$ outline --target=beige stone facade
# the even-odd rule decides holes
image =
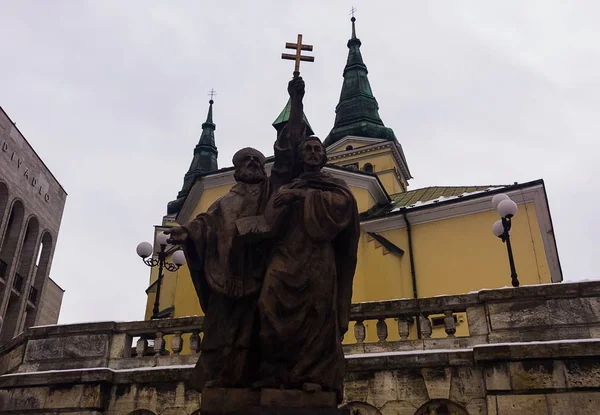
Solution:
[[[353,415],[370,414],[376,415],[485,414],[495,415],[530,414],[575,415],[600,413],[600,282],[555,284],[481,291],[465,295],[354,304],[351,317],[354,327],[345,346],[347,368],[344,405],[353,409]],[[199,414],[201,395],[186,387],[186,381],[197,359],[202,333],[202,316],[173,319],[119,323],[111,322],[30,328],[0,349],[0,414],[60,414],[64,413],[126,415]],[[431,316],[445,315],[445,337],[431,336]],[[468,333],[457,335],[453,315],[465,313],[469,328]],[[418,339],[407,334],[418,317],[420,321]],[[369,341],[368,330],[377,330],[377,340]]]
[[[62,187],[4,111],[0,107],[0,316],[3,320],[0,330],[0,344],[9,340],[26,328],[38,324],[52,324],[57,322],[62,300],[62,289],[48,278],[67,194]]]

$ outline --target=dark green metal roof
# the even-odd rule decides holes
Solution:
[[[393,130],[385,126],[378,113],[378,104],[372,92],[368,78],[368,70],[363,61],[360,50],[361,42],[356,36],[355,23],[356,18],[352,17],[352,36],[347,45],[349,52],[347,62],[343,74],[344,79],[339,102],[335,110],[336,116],[333,128],[323,143],[328,146],[349,135],[383,139],[397,141]]]
[[[175,214],[179,212],[197,177],[205,173],[218,170],[218,164],[217,160],[218,152],[215,143],[214,131],[216,130],[216,125],[213,121],[213,102],[212,98],[209,102],[209,107],[206,120],[202,125],[202,132],[199,141],[194,150],[194,155],[192,161],[188,170],[184,177],[184,182],[176,200],[169,202],[167,206],[167,215]]]
[[[273,126],[278,132],[282,130],[289,120],[291,109],[291,99],[288,99],[288,102],[274,122],[272,124]],[[315,134],[305,114],[303,112],[303,120],[307,127],[307,135],[310,136]]]

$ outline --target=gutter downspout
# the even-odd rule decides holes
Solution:
[[[406,224],[408,240],[408,245],[410,264],[411,276],[413,288],[413,296],[416,300],[418,297],[418,292],[416,282],[416,274],[415,269],[413,252],[412,237],[411,226],[408,220],[407,215],[406,209],[403,209],[402,214],[404,220]]]
[[[416,274],[414,260],[412,238],[412,232],[410,222],[408,221],[406,208],[402,208],[402,214],[403,218],[406,224],[408,241],[408,246],[410,265],[411,277],[413,289],[413,296],[416,300],[418,298],[418,294],[416,278]],[[420,314],[416,319],[417,338],[420,339],[421,337],[421,333]]]

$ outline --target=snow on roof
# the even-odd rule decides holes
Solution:
[[[484,189],[471,191],[466,191],[462,193],[456,195],[446,196],[442,195],[436,198],[431,199],[427,200],[418,200],[414,203],[402,206],[396,207],[390,211],[395,212],[400,211],[401,207],[414,208],[416,207],[430,205],[445,201],[451,200],[458,199],[463,197],[481,193],[485,193],[494,190],[500,189],[506,186],[492,186]]]

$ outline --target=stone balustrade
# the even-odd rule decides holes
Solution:
[[[347,356],[346,401],[361,414],[427,413],[424,405],[445,405],[449,408],[462,408],[468,413],[508,414],[513,413],[540,413],[542,407],[557,414],[584,401],[595,402],[594,411],[600,409],[600,281],[486,290],[468,294],[352,304],[350,329],[346,335],[344,347]],[[82,408],[80,413],[128,414],[135,409],[145,408],[157,414],[198,412],[200,395],[186,388],[185,382],[197,359],[202,337],[202,316],[171,319],[117,323],[107,322],[31,328],[0,348],[0,407],[11,413],[46,413],[50,401],[67,411]],[[58,403],[57,390],[72,397]]]

